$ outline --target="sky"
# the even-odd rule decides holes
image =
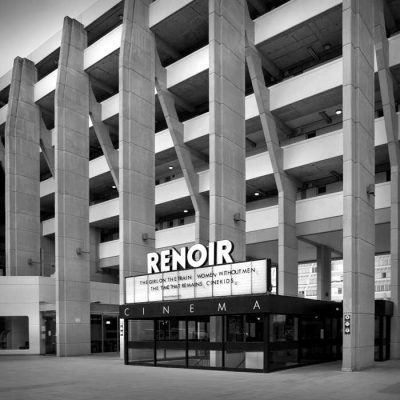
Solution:
[[[62,29],[63,20],[65,16],[76,17],[98,0],[0,0],[0,77],[12,68],[14,58],[18,56],[25,57],[56,33]]]

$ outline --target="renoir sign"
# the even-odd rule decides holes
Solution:
[[[163,258],[162,254],[151,253],[149,260],[152,266],[150,270],[170,271],[126,278],[126,303],[138,303],[173,300],[251,294],[262,294],[267,292],[267,264],[266,260],[237,263],[233,263],[230,254],[233,248],[231,242],[227,241],[219,242],[212,242],[208,248],[202,245],[206,250],[196,257],[191,250],[196,245],[189,249],[178,251],[173,249],[180,257],[181,262],[174,261],[172,252],[168,253],[170,257]],[[202,267],[205,261],[210,258],[216,262],[231,262],[227,264]],[[156,258],[160,262],[154,265]]]

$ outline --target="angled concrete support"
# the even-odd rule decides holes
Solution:
[[[210,157],[210,241],[225,239],[230,239],[234,244],[233,258],[237,261],[244,261],[246,257],[245,224],[245,111],[245,0],[224,1],[220,0],[209,0],[209,48],[210,60],[209,71]]]
[[[89,83],[87,74],[83,71],[84,51],[87,45],[87,35],[83,26],[78,21],[65,17],[63,27],[55,97],[55,127],[56,131],[55,150],[55,242],[56,264],[56,300],[57,356],[90,354],[90,269],[89,204]]]
[[[179,120],[176,110],[173,94],[170,93],[166,85],[166,69],[162,66],[157,53],[156,56],[156,79],[155,83],[158,96],[169,131],[173,140],[174,146],[190,195],[195,212],[196,235],[195,236],[196,243],[200,243],[207,244],[209,236],[209,212],[208,199],[199,193],[199,178],[193,166],[191,155],[191,151],[188,146],[184,143],[184,126]]]
[[[115,185],[119,191],[119,167],[118,163],[119,157],[118,152],[113,145],[109,134],[109,130],[106,124],[102,121],[101,114],[101,104],[97,102],[92,88],[90,85],[89,102],[89,114],[98,140],[108,165]]]
[[[343,371],[359,370],[373,365],[374,361],[374,266],[375,244],[375,199],[373,194],[375,181],[374,116],[374,63],[373,32],[374,0],[345,0],[343,6],[343,175],[343,312],[350,320],[350,332],[343,332]]]
[[[54,149],[52,145],[52,135],[50,131],[46,127],[42,118],[40,118],[40,147],[48,167],[53,177],[55,176],[55,160]]]
[[[399,271],[400,263],[399,259],[400,243],[400,173],[399,168],[400,164],[399,129],[394,96],[394,90],[393,77],[389,67],[389,53],[388,40],[386,36],[386,29],[384,13],[384,0],[377,0],[375,3],[375,29],[374,34],[376,59],[378,68],[379,83],[382,101],[385,125],[391,169],[391,216],[390,220],[391,244],[391,299],[394,304],[394,314],[391,323],[391,341],[390,346],[391,358],[400,358],[400,275]]]
[[[254,44],[254,23],[247,14],[246,23],[246,59],[259,113],[265,139],[273,168],[274,176],[278,192],[278,210],[279,214],[278,239],[278,265],[279,283],[278,294],[298,296],[298,262],[296,228],[296,200],[297,190],[295,182],[287,175],[283,168],[283,152],[279,142],[276,123],[274,118],[270,110],[270,93],[268,88],[266,87],[262,70],[262,61],[259,53]]]
[[[16,58],[13,67],[8,107],[5,134],[5,169],[6,237],[6,267],[7,275],[40,275],[40,238],[41,234],[40,217],[40,155],[39,151],[40,129],[40,115],[38,107],[34,102],[34,85],[37,79],[37,73],[33,62],[26,59]]]

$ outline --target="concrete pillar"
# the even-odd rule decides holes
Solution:
[[[317,248],[317,300],[331,300],[331,249],[328,247],[320,244]]]
[[[41,242],[42,262],[42,266],[43,276],[52,276],[55,272],[55,242],[54,238],[44,237],[46,236],[41,236]]]
[[[244,107],[245,95],[245,0],[226,1],[222,0],[209,0],[209,50],[210,54],[209,81],[210,146],[210,241],[229,239],[234,243],[234,249],[233,256],[236,261],[244,261],[246,257],[245,228],[245,119],[245,111]]]
[[[100,234],[100,230],[94,227],[89,227],[90,247],[90,281],[94,281],[103,282],[102,278],[103,274],[98,272],[99,268],[98,269],[99,261],[99,252]]]
[[[375,246],[374,203],[375,161],[374,138],[374,63],[373,40],[373,0],[345,0],[343,4],[343,171],[343,190],[343,313],[350,316],[350,334],[343,334],[343,359],[342,370],[347,371],[359,370],[373,365],[374,359],[374,258]]]
[[[391,320],[390,357],[393,359],[400,359],[400,274],[399,270],[400,264],[400,194],[400,174],[398,168],[391,167],[391,225],[390,229],[391,241],[391,300],[394,304],[393,316]]]
[[[400,280],[399,267],[400,263],[399,259],[400,239],[400,177],[399,168],[400,164],[399,127],[394,95],[394,84],[392,74],[389,65],[389,44],[386,35],[386,28],[384,12],[384,0],[376,0],[375,5],[375,49],[378,71],[380,92],[381,94],[389,156],[391,167],[391,209],[390,222],[391,252],[391,300],[394,305],[393,316],[391,322],[391,339],[390,348],[391,358],[396,359],[400,358]]]
[[[286,174],[282,178],[283,183],[282,188],[278,193],[278,294],[290,296],[298,296],[298,248],[296,232],[296,205],[297,187]]]
[[[66,17],[64,20],[55,97],[55,127],[56,131],[55,154],[55,212],[56,270],[57,356],[68,356],[90,353],[90,290],[89,279],[90,275],[89,206],[89,85],[88,78],[83,69],[84,51],[87,45],[86,31],[79,22]]]
[[[147,273],[147,253],[154,251],[155,243],[155,121],[154,117],[155,109],[155,40],[148,23],[150,0],[125,0],[122,37],[119,60],[119,97],[120,101],[119,112],[119,202],[120,278],[120,300],[121,304],[125,303],[125,283],[124,278],[127,276]],[[121,354],[123,354],[123,340],[121,336]]]
[[[8,107],[5,134],[5,179],[6,227],[6,265],[7,275],[40,275],[40,238],[41,234],[40,221],[40,154],[39,150],[40,132],[40,113],[38,107],[34,102],[34,84],[37,79],[37,73],[33,61],[16,57],[13,68]]]

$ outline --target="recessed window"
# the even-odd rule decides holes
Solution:
[[[29,349],[29,318],[26,316],[8,316],[6,317],[0,317],[0,353],[2,349],[3,350],[16,349],[22,350]]]
[[[322,194],[326,193],[326,186],[320,186],[322,187],[318,187],[318,194]]]

